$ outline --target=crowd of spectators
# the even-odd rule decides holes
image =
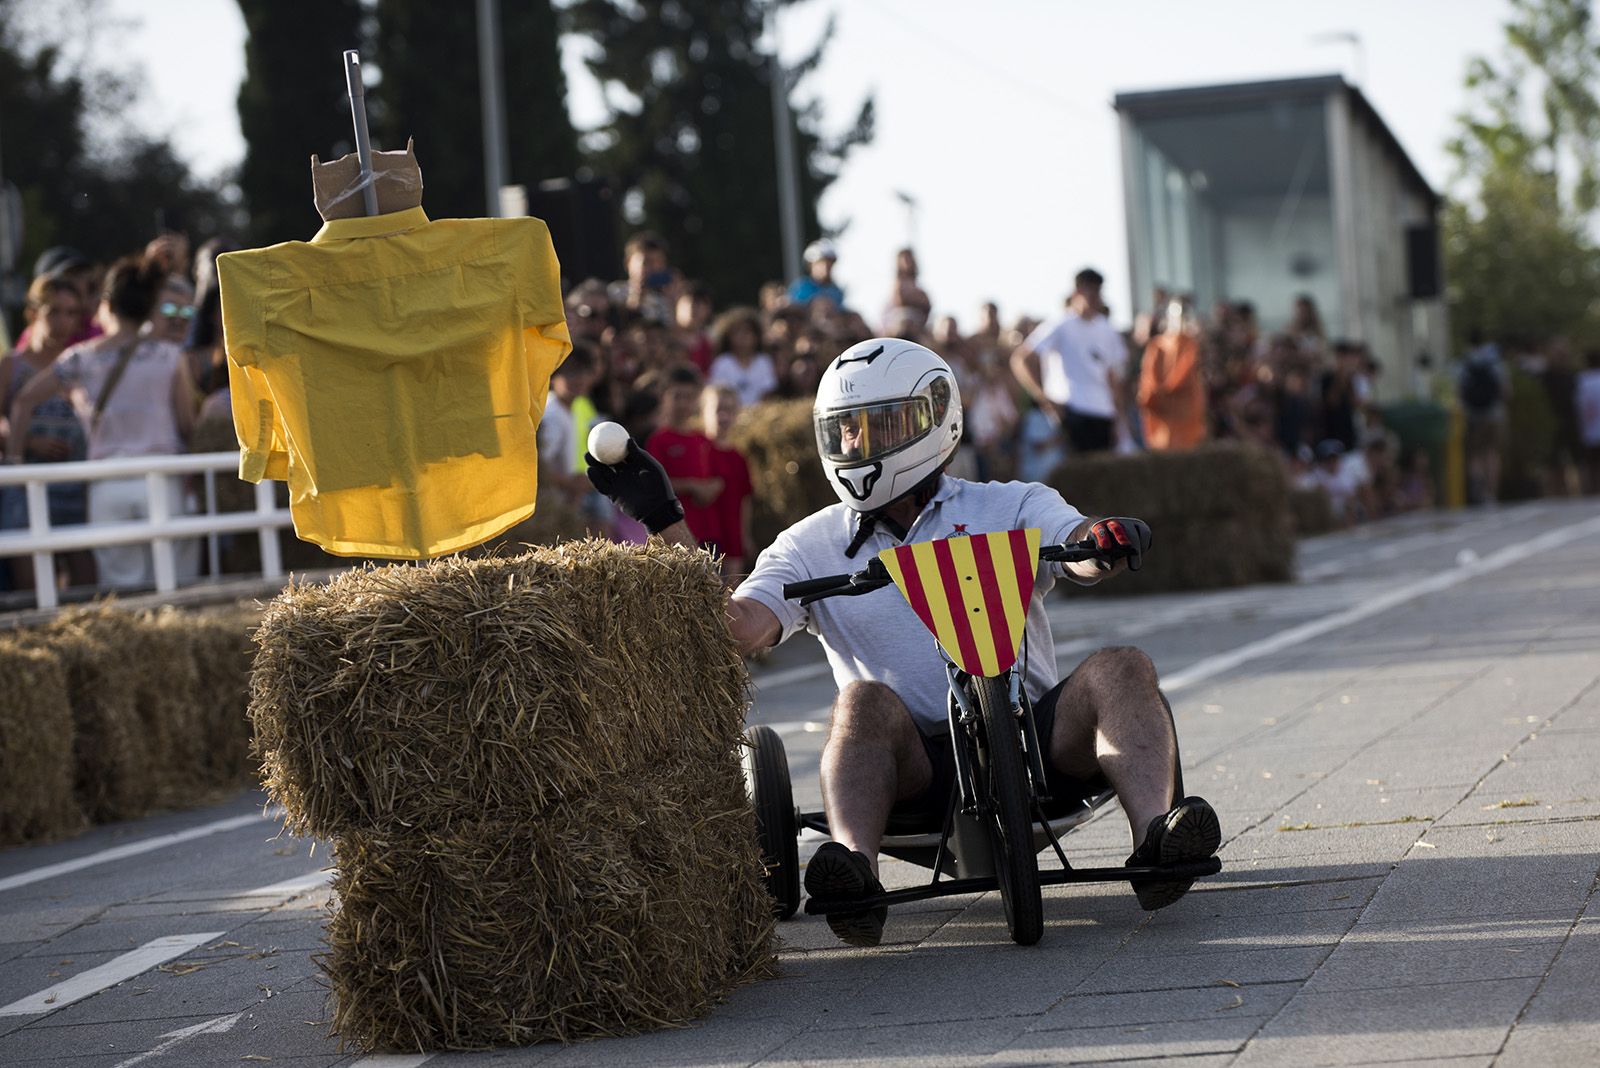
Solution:
[[[1063,309],[1046,319],[1002,317],[998,304],[986,303],[968,324],[934,313],[912,248],[898,251],[881,294],[850,295],[834,276],[839,252],[826,240],[807,247],[802,277],[760,285],[756,304],[717,308],[707,288],[676,270],[665,241],[639,232],[625,246],[625,278],[577,280],[565,295],[574,353],[554,376],[540,436],[545,491],[558,493],[621,538],[643,536],[592,492],[583,474],[586,431],[601,417],[619,420],[670,472],[697,536],[724,553],[731,576],[749,561],[750,472],[728,437],[742,409],[773,398],[811,399],[827,362],[854,342],[894,335],[930,346],[956,369],[966,412],[966,435],[951,472],[969,478],[1043,480],[1075,454],[1191,448],[1218,438],[1254,441],[1278,452],[1296,484],[1325,490],[1339,522],[1352,522],[1432,505],[1435,485],[1428,450],[1404,448],[1379,416],[1375,356],[1360,342],[1329,338],[1314,300],[1298,297],[1281,331],[1264,332],[1249,301],[1221,301],[1204,314],[1188,296],[1158,290],[1125,332],[1113,328],[1097,271],[1079,271]],[[229,412],[214,259],[233,245],[214,239],[192,257],[184,237],[166,233],[136,255],[102,267],[63,247],[41,255],[27,297],[24,330],[0,361],[0,430],[8,463],[155,455],[226,444],[226,437],[195,442],[196,425],[227,425]],[[1600,490],[1600,369],[1579,372],[1565,344],[1551,344],[1536,370],[1564,418],[1558,430],[1565,484]],[[1467,417],[1469,467],[1476,499],[1493,499],[1512,378],[1497,346],[1476,338],[1453,386]],[[147,507],[142,480],[52,485],[48,502],[51,526],[137,520]],[[65,583],[106,587],[149,586],[152,566],[148,547],[62,554],[57,571]],[[24,492],[17,486],[0,492],[0,529],[27,527]],[[0,580],[25,589],[31,581],[27,559],[12,559]],[[180,553],[179,573],[193,574],[208,566],[191,547]],[[175,514],[196,506],[176,497],[168,505]]]

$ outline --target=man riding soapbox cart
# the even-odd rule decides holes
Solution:
[[[956,783],[942,827],[901,825],[892,817],[881,853],[932,869],[929,883],[847,902],[807,900],[808,914],[886,906],[940,896],[1000,891],[1010,935],[1017,944],[1033,944],[1042,937],[1042,886],[1081,882],[1191,879],[1213,874],[1222,867],[1216,856],[1179,865],[1072,868],[1060,839],[1116,795],[1104,786],[1088,796],[1051,797],[1046,790],[1045,760],[1022,681],[1026,676],[1025,614],[1039,563],[1095,560],[1103,556],[1093,540],[1041,547],[1038,528],[912,544],[886,550],[861,571],[786,584],[783,595],[804,605],[828,597],[865,595],[895,584],[936,640],[949,680],[948,725],[953,743]],[[825,812],[801,812],[794,804],[786,754],[778,733],[758,724],[746,730],[745,768],[776,915],[787,920],[801,904],[798,838],[803,828],[830,835]],[[1049,845],[1061,868],[1040,871],[1037,855]],[[1181,769],[1175,769],[1174,798],[1185,797]]]

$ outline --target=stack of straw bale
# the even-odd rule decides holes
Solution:
[[[1112,581],[1094,589],[1108,593],[1136,593],[1214,588],[1288,580],[1293,572],[1294,544],[1287,475],[1279,458],[1266,448],[1237,442],[1219,442],[1184,451],[1069,457],[1050,479],[1066,500],[1088,516],[1122,515],[1143,519],[1152,527],[1153,545],[1136,579]]]
[[[0,647],[0,763],[14,768],[0,767],[0,843],[58,837],[81,828],[85,818],[97,822],[135,818],[158,808],[199,804],[246,783],[250,759],[246,704],[253,611],[237,609],[227,613],[127,612],[109,603],[68,610],[41,627],[13,632]]]
[[[819,461],[812,417],[812,400],[785,400],[760,403],[745,410],[732,430],[729,441],[747,458],[754,494],[752,509],[752,553],[765,548],[786,528],[839,500],[827,482]]]
[[[359,1047],[398,1050],[460,1049],[624,1033],[693,1020],[740,983],[772,967],[772,918],[738,756],[748,677],[723,620],[723,593],[708,556],[656,543],[641,549],[585,540],[511,558],[449,558],[424,566],[366,567],[319,585],[293,585],[270,606],[259,633],[250,707],[267,783],[296,833],[334,837],[338,900],[322,962],[334,995],[333,1028]]]

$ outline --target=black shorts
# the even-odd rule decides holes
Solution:
[[[1115,446],[1114,419],[1086,414],[1062,405],[1060,411],[1062,424],[1072,453],[1112,450]]]
[[[947,724],[941,724],[930,732],[917,725],[932,768],[930,785],[919,796],[897,802],[890,811],[889,833],[913,833],[942,830],[955,786],[955,764],[952,739]],[[1051,800],[1043,806],[1051,818],[1075,809],[1078,805],[1110,787],[1102,774],[1086,779],[1066,774],[1053,766],[1047,755],[1058,696],[1070,678],[1070,674],[1033,704],[1033,717],[1037,735],[1045,752],[1046,787]]]

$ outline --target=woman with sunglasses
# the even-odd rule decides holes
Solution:
[[[190,325],[196,314],[194,288],[182,275],[172,274],[167,277],[158,296],[158,300],[145,331],[152,336],[182,346],[185,341]]]

